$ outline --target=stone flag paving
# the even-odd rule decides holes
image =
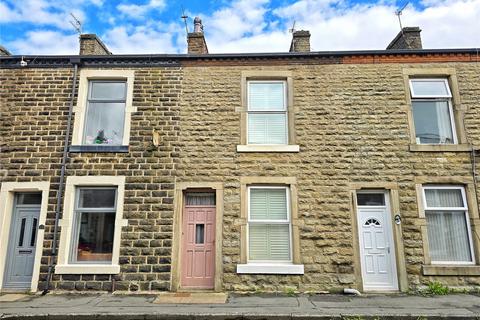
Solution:
[[[43,319],[73,319],[77,320],[106,319],[136,320],[143,319],[186,319],[190,320],[197,319],[250,319],[254,320],[267,319],[348,319],[352,320],[371,319],[412,319],[416,320],[433,319],[480,319],[480,297],[475,295],[458,294],[443,296],[384,295],[366,295],[357,297],[340,295],[302,295],[298,296],[256,295],[245,296],[237,295],[230,295],[224,304],[220,294],[213,295],[206,293],[193,295],[193,300],[189,303],[187,294],[178,294],[179,300],[175,300],[175,294],[150,295],[98,294],[63,294],[51,293],[45,296],[35,295],[0,295],[0,319]]]

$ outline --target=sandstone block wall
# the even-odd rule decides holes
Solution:
[[[304,30],[294,31],[292,41],[290,47],[290,52],[310,52],[310,32]]]
[[[80,49],[79,54],[82,55],[110,55],[111,53],[102,41],[94,34],[81,34],[80,37]]]
[[[188,34],[187,38],[188,46],[188,53],[191,54],[206,54],[208,53],[208,49],[205,38],[203,32],[193,32]]]
[[[120,255],[121,273],[117,275],[54,275],[52,284],[55,289],[76,290],[141,290],[168,290],[170,286],[174,190],[176,182],[224,182],[223,255],[223,289],[228,291],[245,290],[284,291],[286,287],[294,287],[301,291],[335,290],[356,285],[353,244],[357,236],[352,233],[351,183],[380,182],[398,183],[408,281],[410,288],[434,279],[454,285],[480,285],[480,277],[425,277],[420,274],[423,261],[423,245],[419,224],[414,180],[416,176],[451,176],[472,178],[472,168],[469,152],[411,152],[402,67],[451,67],[456,69],[462,106],[466,109],[465,124],[468,140],[475,146],[480,146],[480,110],[478,104],[480,93],[480,67],[477,63],[393,64],[321,64],[303,65],[298,62],[294,65],[248,66],[236,61],[236,65],[188,65],[181,67],[135,69],[133,105],[139,108],[132,116],[130,151],[124,154],[88,153],[70,154],[66,175],[123,175],[127,177],[124,211],[129,226],[123,228]],[[49,181],[51,186],[39,288],[43,290],[50,254],[61,158],[72,82],[73,70],[64,68],[40,69],[0,69],[0,181]],[[301,255],[306,270],[304,276],[260,275],[237,275],[236,266],[240,260],[240,179],[244,176],[284,176],[297,177]],[[296,142],[300,145],[300,153],[238,153],[235,148],[240,142],[240,101],[241,71],[288,70],[293,73]],[[158,147],[152,144],[152,130],[159,132],[160,142]]]
[[[175,179],[175,165],[178,161],[179,151],[178,145],[179,102],[183,74],[179,68],[150,68],[135,71],[133,104],[139,108],[132,116],[130,153],[71,153],[66,170],[66,176],[126,175],[124,217],[128,222],[128,226],[123,228],[120,255],[121,273],[117,275],[54,275],[52,285],[54,289],[73,290],[111,290],[113,284],[116,290],[165,290],[169,289],[170,273],[174,183]],[[56,199],[60,174],[60,167],[73,75],[73,69],[5,69],[0,71],[0,134],[1,138],[0,169],[2,174],[0,181],[49,181],[51,186],[39,288],[43,289],[51,252]],[[160,143],[157,148],[152,142],[152,129],[160,133]]]
[[[357,235],[352,233],[351,183],[392,182],[399,184],[400,208],[403,219],[403,233],[409,285],[413,287],[435,278],[422,276],[423,246],[418,219],[414,178],[418,176],[444,176],[473,177],[469,152],[409,152],[410,141],[405,98],[406,90],[402,71],[404,67],[437,67],[441,64],[361,64],[357,65],[318,65],[257,67],[237,66],[185,67],[181,108],[180,139],[182,151],[177,172],[177,181],[223,181],[225,186],[223,238],[224,286],[226,291],[246,290],[284,291],[286,287],[294,287],[301,291],[337,290],[341,288],[355,286],[353,241],[357,241]],[[240,227],[235,222],[240,216],[240,180],[241,176],[292,176],[297,178],[299,216],[303,225],[300,229],[301,258],[305,266],[305,276],[266,275],[238,275],[235,267],[240,261]],[[300,153],[238,153],[235,146],[240,143],[240,96],[241,72],[247,70],[257,71],[268,70],[288,70],[293,72],[296,141],[300,146]],[[440,65],[456,68],[462,104],[467,110],[465,121],[466,131],[471,143],[480,146],[480,111],[476,100],[480,93],[479,81],[473,81],[480,71],[477,63],[447,63]],[[442,281],[457,285],[471,285],[480,283],[479,277],[441,277]]]

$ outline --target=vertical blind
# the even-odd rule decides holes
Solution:
[[[429,247],[430,254],[432,261],[447,262],[471,262],[472,260],[467,222],[466,210],[461,190],[459,189],[425,189],[425,195],[427,207],[426,213]],[[452,210],[435,210],[434,207],[441,208],[452,208]]]
[[[467,262],[473,261],[472,260],[467,230],[467,226],[464,212],[447,212],[434,211],[430,212],[426,212],[429,246],[430,254],[432,261],[444,261]]]
[[[460,189],[425,189],[425,194],[427,206],[428,208],[433,207],[450,207],[463,208],[464,206],[463,200],[462,193]]]
[[[250,192],[249,241],[249,260],[254,261],[291,261],[290,246],[290,224],[288,221],[287,196],[287,189],[256,189],[251,188]]]

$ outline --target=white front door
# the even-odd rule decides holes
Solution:
[[[382,191],[378,192],[371,191],[357,193],[357,216],[359,235],[361,265],[364,291],[393,291],[398,290],[398,284],[396,266],[395,251],[392,228],[392,222],[387,193]]]

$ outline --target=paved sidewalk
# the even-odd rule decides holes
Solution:
[[[214,320],[227,319],[250,319],[254,320],[267,319],[353,319],[480,319],[480,296],[463,294],[429,297],[402,295],[367,295],[358,297],[338,295],[322,295],[290,297],[286,296],[264,295],[246,296],[230,295],[226,304],[162,304],[154,303],[158,296],[154,295],[78,294],[54,294],[43,296],[13,296],[5,295],[0,297],[0,319],[73,319],[77,320],[108,319],[136,320],[141,319],[210,319]],[[17,301],[4,301],[17,299]]]

